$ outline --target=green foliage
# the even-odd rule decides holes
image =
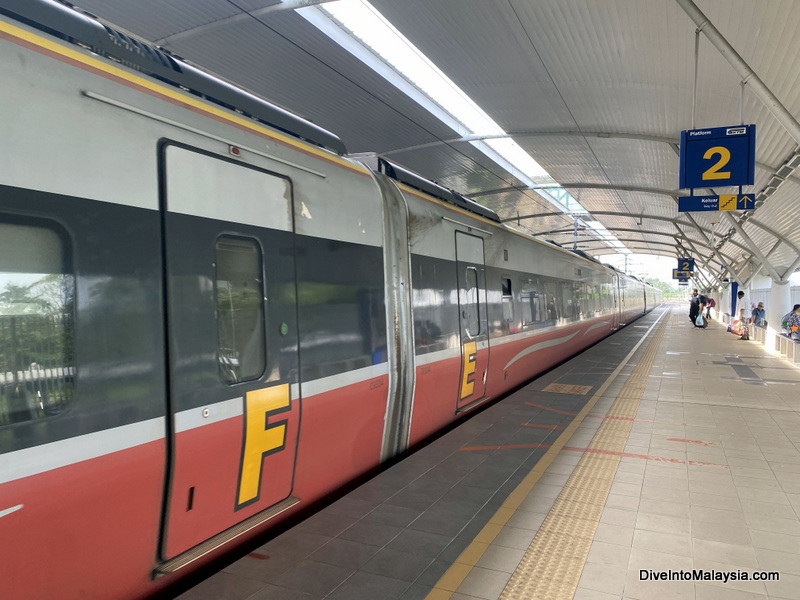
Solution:
[[[664,299],[673,298],[682,298],[685,294],[683,290],[677,289],[671,284],[660,280],[654,277],[645,278],[645,282],[662,291]]]
[[[0,424],[39,418],[60,409],[71,398],[72,388],[65,370],[72,366],[72,319],[74,298],[71,278],[58,274],[50,274],[29,285],[21,285],[8,282],[0,293],[0,372],[4,385],[0,387]]]
[[[64,367],[71,357],[71,340],[72,334],[71,319],[73,299],[71,289],[62,274],[47,275],[29,286],[8,283],[0,293],[0,373],[28,368],[33,362],[44,368]]]

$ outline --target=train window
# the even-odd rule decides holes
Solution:
[[[558,321],[563,315],[563,307],[561,303],[561,299],[558,294],[559,287],[556,280],[545,278],[543,282],[546,298],[546,317],[551,325]]]
[[[545,315],[543,310],[542,299],[539,292],[538,282],[529,279],[526,283],[523,283],[520,295],[520,300],[522,304],[522,317],[524,325],[529,325],[541,322],[545,320]]]
[[[258,379],[265,370],[266,354],[262,253],[260,245],[253,239],[225,235],[218,238],[215,245],[216,281],[215,281],[219,363],[221,378],[229,384]]]
[[[561,291],[563,302],[563,316],[566,320],[571,321],[579,319],[580,312],[579,299],[575,297],[575,289],[572,282],[561,282]]]
[[[581,320],[588,311],[588,308],[586,300],[587,296],[586,285],[578,282],[573,282],[573,320]]]
[[[545,318],[550,324],[554,324],[558,319],[558,312],[555,301],[554,297],[548,294],[545,298]]]
[[[479,298],[478,297],[478,276],[476,267],[467,267],[465,274],[465,295],[462,307],[463,326],[469,336],[473,337],[480,334]]]
[[[0,222],[0,426],[35,420],[60,413],[71,403],[73,396],[74,367],[73,353],[74,277],[69,266],[71,255],[68,242],[55,228],[41,221],[3,218]]]
[[[503,319],[506,323],[513,321],[514,315],[514,311],[511,279],[506,277],[501,277],[502,293],[502,301]]]
[[[600,285],[593,285],[592,288],[593,312],[598,313],[603,311],[601,296],[601,289]]]
[[[613,298],[613,285],[610,283],[604,283],[602,286],[602,290],[604,302],[603,303],[603,307],[605,311],[609,311],[613,309],[614,305]]]

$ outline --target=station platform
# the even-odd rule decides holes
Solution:
[[[752,341],[741,341],[714,320],[705,331],[693,328],[685,305],[665,305],[495,404],[179,597],[183,600],[327,600],[664,599],[800,599],[800,368]]]

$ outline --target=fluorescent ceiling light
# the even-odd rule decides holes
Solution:
[[[296,11],[332,39],[422,106],[463,137],[473,136],[490,138],[468,142],[563,212],[570,214],[587,214],[586,210],[565,190],[487,114],[366,0],[340,0],[300,9]],[[624,246],[605,229],[599,230],[592,228],[609,240],[608,244],[615,248]],[[541,189],[540,184],[552,182],[555,188]]]
[[[600,239],[609,246],[624,254],[630,254],[631,252],[609,231],[597,220],[593,220],[589,221],[584,221],[585,225]]]
[[[399,74],[423,93],[456,120],[463,127],[456,130],[462,135],[508,136],[504,130],[495,122],[432,62],[373,7],[365,0],[340,0],[300,11],[301,15],[312,10],[320,10],[330,16]],[[514,167],[516,171],[531,179],[548,175],[544,169],[514,141],[506,136],[499,139],[492,139],[470,142],[477,147],[488,146]]]

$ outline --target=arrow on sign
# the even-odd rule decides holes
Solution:
[[[749,210],[754,208],[754,197],[745,194],[740,196],[737,202],[737,210]]]

